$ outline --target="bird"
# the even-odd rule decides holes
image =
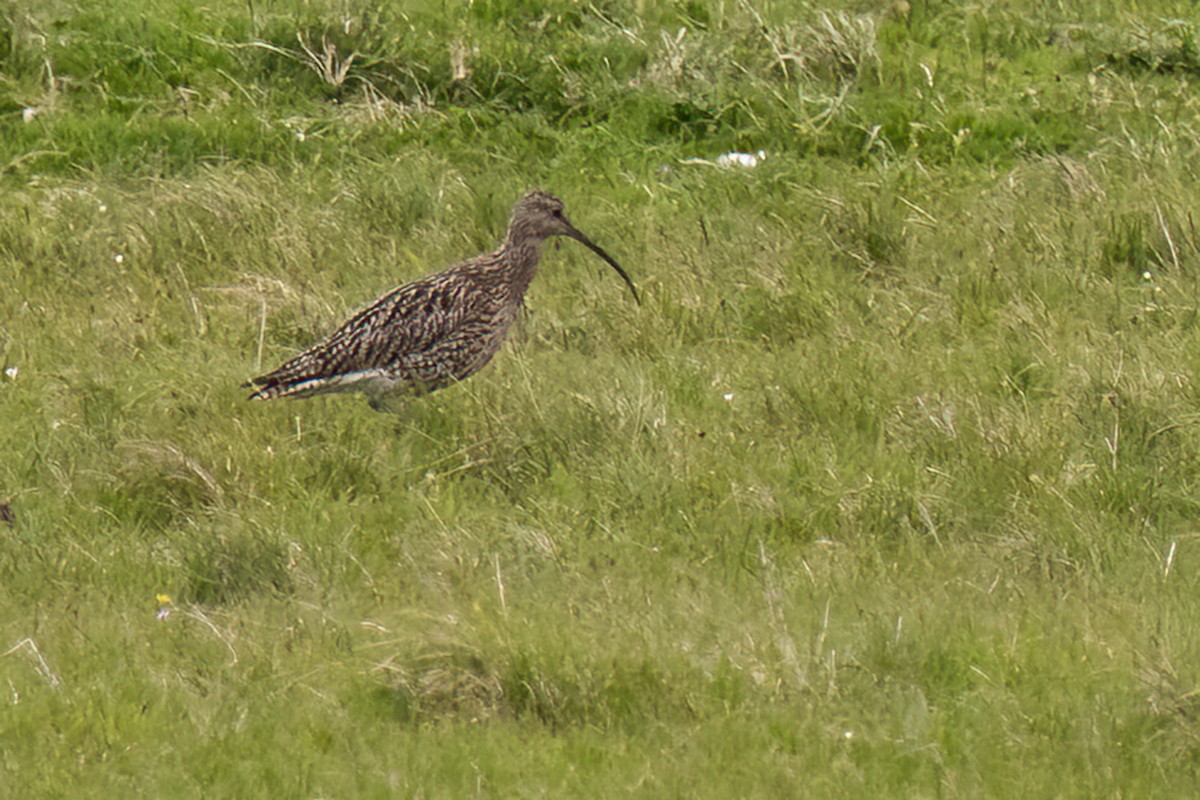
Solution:
[[[328,393],[365,392],[373,409],[388,410],[388,400],[397,395],[424,395],[466,379],[489,363],[504,341],[523,304],[524,297],[539,264],[542,246],[550,237],[565,236],[582,243],[613,268],[625,282],[638,304],[642,303],[632,279],[610,255],[571,224],[565,214],[563,201],[551,194],[537,190],[523,196],[513,208],[505,239],[495,251],[468,259],[449,268],[392,289],[361,310],[326,337],[277,368],[242,384],[254,390],[248,399],[304,398]]]

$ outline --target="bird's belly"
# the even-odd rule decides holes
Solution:
[[[513,315],[502,312],[488,319],[464,326],[451,335],[434,342],[421,352],[408,354],[403,360],[394,388],[398,390],[402,386],[420,393],[433,391],[470,376],[488,364],[501,347],[513,320]]]

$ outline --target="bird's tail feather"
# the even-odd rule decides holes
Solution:
[[[284,377],[269,375],[261,376],[243,384],[243,388],[252,388],[257,389],[249,396],[249,400],[270,400],[287,397],[301,398],[330,393],[379,390],[389,388],[383,384],[392,384],[392,380],[383,370],[374,369],[342,374],[318,376],[304,375]]]
[[[301,380],[270,382],[262,382],[252,381],[244,384],[242,388],[252,388],[256,390],[247,398],[253,400],[271,400],[286,397],[304,397],[319,393],[320,389],[312,384],[321,382],[319,378],[318,379]]]

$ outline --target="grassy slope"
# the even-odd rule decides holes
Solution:
[[[277,3],[139,4],[64,2],[0,5],[0,358],[17,376],[0,380],[0,496],[16,518],[0,530],[0,662],[0,788],[6,796],[596,796],[1162,796],[1189,792],[1196,781],[1196,560],[1198,257],[1195,208],[1197,30],[1188,4],[1139,4],[1137,13],[1081,2],[1053,14],[1039,4],[852,6],[830,23],[789,3],[478,3],[447,13],[440,4]],[[637,309],[609,270],[570,243],[548,254],[520,339],[481,377],[383,416],[353,397],[248,406],[240,381],[303,346],[385,287],[494,245],[513,200],[534,184],[563,194],[576,223],[624,262],[647,296]],[[729,172],[689,162],[734,147],[771,151],[760,169]],[[329,82],[305,62],[297,32],[314,52],[337,47]],[[156,621],[156,593],[173,596],[172,615]],[[339,86],[335,66],[357,52]]]

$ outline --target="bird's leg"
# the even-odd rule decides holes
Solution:
[[[370,407],[377,412],[393,414],[400,414],[405,404],[402,402],[402,398],[398,396],[404,393],[396,392],[389,393],[368,393],[368,402]]]

